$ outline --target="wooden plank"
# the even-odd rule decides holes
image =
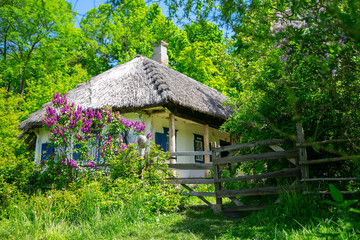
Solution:
[[[265,140],[253,142],[246,143],[234,145],[225,146],[221,146],[214,149],[213,150],[217,152],[229,151],[243,149],[256,147],[260,146],[264,146],[278,144],[285,142],[289,140],[281,139],[268,139],[270,140]]]
[[[178,178],[174,179],[171,179],[167,181],[164,181],[165,184],[214,184],[214,179],[210,178]]]
[[[210,156],[208,156],[212,154],[211,150],[210,152],[209,140],[209,125],[204,125],[203,128],[203,134],[204,146],[204,150],[205,152],[209,152],[211,153],[210,154],[205,156],[204,159],[205,163],[210,163]]]
[[[302,165],[316,164],[323,163],[333,162],[347,160],[355,160],[360,159],[360,155],[356,155],[356,156],[337,157],[338,158],[328,158],[316,160],[304,161],[300,161],[299,164]]]
[[[210,151],[209,140],[209,125],[204,125],[203,128],[203,137],[204,151]],[[204,162],[205,164],[210,163],[210,157],[209,155],[205,155],[204,158]],[[210,175],[210,173],[209,171],[205,171],[205,175],[206,177]],[[212,152],[211,153],[212,155]]]
[[[237,206],[225,207],[224,206],[223,211],[229,212],[238,211],[248,211],[261,210],[266,209],[271,205],[267,204],[263,204],[261,205],[251,205]]]
[[[213,165],[218,164],[235,163],[240,162],[238,163],[251,161],[266,160],[274,159],[293,158],[298,157],[298,151],[296,150],[291,150],[293,151],[275,152],[271,152],[255,154],[243,155],[233,156],[221,158],[213,160]]]
[[[304,191],[303,193],[304,195],[313,194],[329,195],[330,195],[332,194],[328,191],[318,191],[314,192],[308,191]],[[344,195],[359,194],[360,192],[360,191],[339,191]]]
[[[313,146],[327,144],[335,143],[352,142],[359,142],[360,140],[360,138],[356,139],[338,139],[328,140],[313,142],[305,142],[301,144],[297,143],[296,146],[298,147],[302,147]]]
[[[255,175],[240,176],[235,178],[221,179],[215,180],[215,182],[230,182],[234,181],[251,180],[257,179],[274,178],[289,177],[293,176],[297,176],[301,174],[300,168],[292,168],[294,169],[289,169],[277,171],[276,172],[266,173]]]
[[[282,152],[286,150],[277,145],[269,145],[269,147],[273,150],[277,152]],[[296,161],[295,158],[287,158],[287,160],[288,160],[295,165],[296,165]]]
[[[212,153],[212,151],[190,151],[186,152],[170,152],[170,156],[188,156],[205,155],[211,155]]]
[[[244,206],[244,203],[243,203],[236,198],[237,197],[229,197],[230,200],[237,206]]]
[[[216,183],[214,183],[216,198],[216,205],[213,209],[214,213],[220,213],[222,209],[222,198],[218,196],[218,192],[222,190],[222,184],[218,182]],[[213,164],[213,167],[214,181],[221,179],[221,170],[219,165],[217,165]],[[213,151],[212,156],[213,161],[217,161],[220,153]],[[214,149],[217,147],[216,142],[213,142],[211,145],[212,149]]]
[[[165,164],[170,168],[177,169],[198,170],[211,169],[213,168],[213,164],[198,164],[194,163],[186,164],[182,164],[176,163],[178,164]]]
[[[301,187],[303,186],[285,186],[281,187],[274,187],[254,188],[250,189],[232,190],[223,190],[216,192],[216,195],[220,197],[227,197],[246,196],[266,195],[272,195],[282,193],[289,191],[298,191],[303,188]]]
[[[298,123],[296,124],[297,134],[297,143],[301,145],[302,144],[305,142],[304,130],[303,129],[302,123]],[[301,162],[307,162],[307,156],[306,147],[300,147],[298,148],[299,154],[299,165],[300,163]],[[309,168],[306,164],[305,166],[301,166],[301,175],[302,179],[306,179],[309,178]]]
[[[213,208],[213,204],[212,204],[203,197],[201,196],[196,196],[206,204],[212,208]],[[194,192],[194,190],[187,186],[188,185],[182,184],[180,185],[182,186],[186,189],[190,191],[188,192]]]
[[[215,197],[215,193],[213,192],[197,192],[193,191],[191,192],[181,192],[181,195],[188,195],[188,194],[192,196],[203,197]]]
[[[308,179],[302,179],[300,180],[304,182],[319,181],[347,181],[356,180],[360,180],[359,178],[310,178]]]
[[[175,152],[176,147],[175,128],[175,116],[174,114],[170,114],[169,119],[169,152]],[[170,162],[171,164],[175,164],[176,163],[176,159],[172,158],[170,158]]]

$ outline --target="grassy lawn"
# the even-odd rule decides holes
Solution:
[[[0,226],[0,239],[360,239],[358,230],[353,227],[346,229],[346,225],[340,217],[315,210],[310,214],[306,209],[301,216],[301,209],[291,211],[284,205],[279,207],[273,207],[267,210],[256,212],[239,213],[236,219],[220,215],[213,214],[211,210],[204,206],[188,207],[179,213],[142,215],[140,212],[136,213],[132,207],[110,212],[95,211],[90,218],[73,221],[52,217],[50,211],[31,215],[18,211],[18,215],[2,220]]]

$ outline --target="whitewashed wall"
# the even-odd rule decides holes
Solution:
[[[42,155],[41,148],[42,144],[47,142],[48,140],[48,135],[51,133],[42,128],[37,128],[39,129],[35,129],[35,133],[37,137],[35,151],[35,164],[39,164],[41,159],[41,153]]]

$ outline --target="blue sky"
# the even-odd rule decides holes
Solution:
[[[93,8],[97,8],[100,4],[102,4],[106,2],[106,0],[67,0],[67,2],[71,3],[73,6],[72,10],[77,12],[78,14],[76,18],[77,18],[76,27],[79,27],[79,22],[80,24],[81,19],[89,10]],[[166,16],[168,16],[167,11],[165,8],[163,1],[161,1],[160,6],[162,10],[162,14],[163,14]]]

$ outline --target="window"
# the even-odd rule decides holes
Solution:
[[[155,143],[158,145],[160,145],[160,149],[165,152],[169,150],[169,128],[165,128],[164,126],[163,131],[163,133],[156,132],[155,135]],[[177,130],[175,130],[175,139],[177,139]],[[177,142],[177,140],[174,141]],[[176,149],[176,146],[175,147]]]
[[[203,136],[202,136],[195,134],[194,135],[194,151],[204,151],[204,143]],[[204,163],[204,156],[202,155],[198,155],[196,156],[195,157],[195,162],[202,163]]]
[[[49,156],[55,152],[53,147],[48,143],[43,143],[41,149],[41,160],[47,160],[48,156]]]

